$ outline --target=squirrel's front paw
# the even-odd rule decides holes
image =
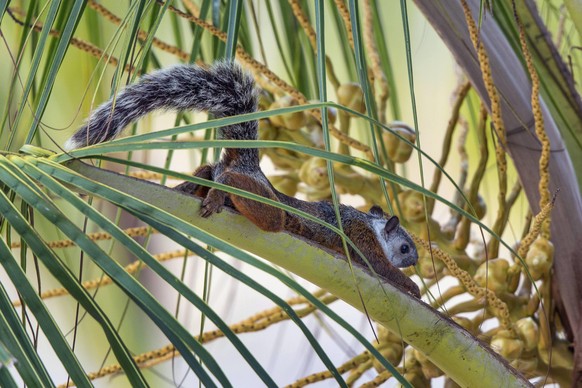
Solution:
[[[222,209],[222,207],[225,203],[226,193],[215,189],[211,189],[206,197],[203,201],[201,207],[200,211],[200,215],[205,218],[215,213],[219,213]]]

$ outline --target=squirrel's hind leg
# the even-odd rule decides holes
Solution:
[[[210,188],[193,182],[186,181],[174,187],[173,189],[178,191],[183,192],[203,198],[205,198],[209,192]],[[194,171],[193,176],[209,180],[213,180],[212,179],[213,166],[209,165],[203,165]]]
[[[216,212],[219,212],[224,204],[227,197],[231,200],[236,210],[264,231],[275,232],[283,230],[285,221],[285,212],[281,209],[249,199],[230,194],[216,189],[210,189],[202,204],[201,213],[202,217],[207,217]],[[230,171],[225,171],[220,176],[215,178],[215,181],[230,186],[256,194],[263,197],[277,201],[278,199],[273,191],[263,183],[258,181],[251,176]]]

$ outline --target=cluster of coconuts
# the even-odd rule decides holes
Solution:
[[[538,281],[548,275],[552,265],[554,251],[552,243],[546,238],[538,237],[531,246],[525,258],[525,265],[519,266],[517,272],[507,259],[500,258],[485,260],[476,268],[475,261],[455,250],[449,236],[441,231],[441,225],[433,218],[426,219],[425,201],[421,193],[405,189],[398,194],[398,200],[402,217],[408,221],[409,230],[425,240],[438,242],[440,248],[452,255],[459,266],[473,274],[473,278],[479,286],[490,289],[510,306],[510,314],[515,319],[514,330],[495,329],[492,334],[486,336],[494,350],[508,360],[517,369],[524,372],[533,372],[537,369],[540,352],[543,348],[538,325],[532,317],[537,309],[537,298],[529,298],[529,301],[516,298],[514,294],[519,284],[520,275],[530,276],[533,281]],[[421,385],[429,380],[442,374],[422,353],[410,349],[410,359],[406,361],[412,369],[407,369],[409,376]],[[445,266],[440,260],[436,260],[420,246],[418,263],[416,267],[420,276],[426,279],[441,278],[446,270]],[[483,218],[487,209],[482,198],[478,196],[472,206],[478,219]],[[453,317],[459,324],[473,333],[477,333],[478,329],[471,320],[463,317]]]
[[[284,194],[295,195],[300,181],[308,186],[308,199],[314,200],[326,198],[330,195],[326,160],[314,157],[306,159],[292,151],[282,150],[277,151],[269,150],[273,163],[279,168],[298,171],[296,176],[272,176],[271,180],[274,186]],[[537,365],[536,351],[540,339],[537,323],[530,317],[523,317],[516,322],[514,331],[497,329],[490,339],[491,347],[522,371],[534,371]],[[320,123],[307,110],[269,117],[260,121],[261,139],[290,141],[310,146],[321,147],[323,142]],[[398,208],[402,216],[409,224],[412,232],[425,239],[451,245],[451,236],[442,230],[438,222],[431,218],[426,221],[425,200],[421,193],[409,190],[398,192]],[[463,259],[466,265],[459,265],[473,274],[475,281],[482,286],[486,286],[498,295],[506,295],[515,292],[520,277],[510,271],[509,261],[503,259],[493,259],[481,264],[475,271],[474,265],[469,269],[471,260],[465,255]],[[408,161],[414,148],[416,133],[414,129],[402,122],[394,122],[389,125],[391,131],[383,131],[382,138],[388,158],[394,163],[404,163]],[[549,273],[553,258],[553,247],[550,241],[540,237],[532,245],[527,254],[522,272],[527,272],[535,282]],[[439,376],[443,373],[421,353],[413,349],[407,349],[406,368],[408,381],[416,381],[422,386],[432,378]],[[366,112],[364,97],[361,87],[356,83],[344,83],[337,89],[338,103],[362,115]],[[441,260],[433,260],[429,253],[420,249],[417,269],[423,278],[432,279],[446,270]],[[379,335],[385,334],[380,351],[395,365],[401,359],[403,351],[400,340],[385,330],[380,330]],[[297,106],[298,102],[291,96],[286,95],[274,100],[263,100],[263,110]],[[486,203],[478,194],[471,202],[469,209],[473,209],[477,219],[482,219],[486,212]],[[475,333],[476,329],[471,320],[463,317],[452,317],[462,326]],[[349,113],[328,108],[328,120],[332,125],[340,114],[354,117]],[[374,363],[380,373],[382,366]]]
[[[273,178],[273,183],[276,188],[285,194],[292,195],[296,194],[299,181],[306,183],[308,200],[315,200],[327,198],[330,196],[326,160],[317,158],[310,158],[306,160],[304,156],[289,150],[271,150],[266,150],[276,167],[286,170],[299,171],[296,179]],[[323,141],[321,125],[309,111],[300,111],[274,116],[260,120],[259,125],[260,138],[264,140],[273,140],[288,141],[314,147],[322,147]],[[402,122],[394,122],[390,126],[394,134],[384,130],[382,137],[388,156],[393,163],[405,163],[410,157],[416,137],[415,131]],[[365,114],[366,109],[363,91],[359,84],[351,82],[340,85],[337,91],[338,103],[357,113]],[[281,108],[297,106],[298,102],[295,98],[289,95],[281,96],[274,100],[266,93],[261,93],[260,105],[263,110],[270,110]],[[333,108],[327,108],[328,122],[334,125],[338,116],[338,111]],[[350,113],[340,110],[339,115],[353,117]]]
[[[491,337],[490,343],[492,348],[509,361],[511,365],[522,372],[529,373],[535,372],[538,366],[538,344],[540,340],[540,335],[537,323],[530,317],[526,317],[517,321],[514,325],[515,330],[513,333],[507,330],[498,329]],[[414,387],[431,387],[431,379],[441,377],[444,373],[421,352],[413,348],[408,347],[405,352],[403,368],[405,371],[404,376]],[[402,342],[397,336],[380,326],[378,330],[379,343],[374,346],[394,365],[398,365],[403,355]],[[474,323],[470,319],[463,317],[453,317],[454,321],[469,331],[475,333]],[[378,373],[384,372],[384,367],[378,362],[374,360],[373,365]],[[446,386],[456,386],[451,381],[447,381]]]

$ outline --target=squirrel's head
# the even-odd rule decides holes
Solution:
[[[372,225],[377,235],[385,255],[394,266],[401,268],[408,267],[415,264],[418,260],[418,253],[415,245],[412,239],[406,230],[400,226],[399,220],[397,216],[391,216],[385,213],[379,206],[375,205],[369,210],[369,214],[373,217]]]

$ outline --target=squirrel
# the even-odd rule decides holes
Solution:
[[[194,65],[178,65],[153,72],[142,77],[137,83],[127,86],[114,97],[94,110],[85,124],[64,144],[67,151],[81,146],[98,144],[116,138],[126,126],[148,113],[160,109],[207,111],[217,118],[255,112],[258,108],[258,95],[253,78],[234,62],[218,62],[207,68]],[[339,204],[339,212],[344,232],[367,259],[375,272],[389,281],[415,296],[420,298],[419,287],[395,267],[413,266],[419,258],[416,247],[407,231],[400,225],[398,217],[386,215],[379,206],[372,206],[367,214],[352,207]],[[206,218],[221,210],[224,205],[234,208],[262,230],[272,232],[287,231],[318,243],[332,250],[343,254],[344,250],[341,237],[329,228],[297,215],[269,205],[185,181],[174,189],[202,197],[201,215]],[[255,148],[226,148],[217,163],[201,166],[194,172],[194,176],[235,187],[282,203],[310,214],[334,226],[338,226],[334,206],[330,201],[309,202],[285,195],[274,188],[261,169],[259,163],[259,151]],[[254,120],[222,127],[217,130],[217,139],[232,140],[256,140],[258,136],[258,122]],[[349,246],[349,254],[354,261],[366,267],[365,261]]]

